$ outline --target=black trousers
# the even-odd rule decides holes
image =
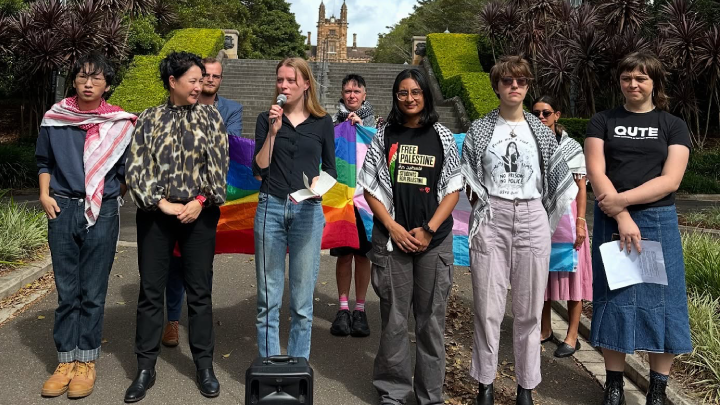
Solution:
[[[189,342],[195,364],[198,369],[212,368],[214,341],[212,306],[212,265],[214,256],[216,230],[220,214],[219,207],[210,207],[204,209],[196,220],[189,224],[182,224],[176,217],[167,215],[158,210],[153,212],[138,210],[136,217],[138,237],[138,262],[141,281],[137,309],[137,323],[135,347],[139,369],[147,369],[154,368],[160,348],[164,322],[164,297],[174,245],[178,242],[182,256],[182,268],[185,287],[187,294],[189,333]]]

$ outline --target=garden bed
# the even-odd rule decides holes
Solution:
[[[12,198],[0,200],[0,272],[4,272],[21,265],[26,264],[36,258],[41,250],[47,246],[47,220],[44,212],[17,202],[16,204]],[[0,193],[0,198],[8,192],[4,191]]]
[[[679,223],[682,225],[710,229],[720,230],[720,206],[695,212],[690,212],[679,215]]]

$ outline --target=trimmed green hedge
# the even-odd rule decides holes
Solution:
[[[108,101],[110,104],[117,105],[129,112],[139,113],[150,107],[162,104],[167,97],[167,93],[163,86],[160,76],[159,69],[159,64],[162,59],[162,56],[142,55],[135,56],[131,65],[121,84],[117,88]]]
[[[491,86],[489,74],[480,72],[474,72],[459,74],[445,81],[445,88],[443,91],[445,97],[450,98],[458,95],[462,101],[470,120],[474,120],[482,117],[494,109],[498,107],[498,99]]]
[[[160,51],[160,56],[163,57],[174,51],[184,51],[194,53],[202,58],[211,57],[215,57],[224,46],[224,35],[221,29],[204,29],[190,28],[186,29],[178,30]]]
[[[478,51],[477,44],[480,36],[473,34],[429,34],[427,37],[427,54],[432,64],[433,70],[441,83],[461,73],[476,72],[484,72],[478,58]]]
[[[689,193],[696,194],[720,194],[720,149],[709,150],[693,152],[690,156],[687,170],[684,176],[679,190]]]
[[[161,50],[159,56],[149,55],[136,55],[121,84],[117,87],[108,101],[112,104],[117,105],[130,112],[139,113],[146,109],[163,103],[167,97],[167,92],[164,88],[159,73],[159,63],[167,55],[173,51],[185,51],[197,54],[201,57],[216,56],[223,47],[224,43],[224,35],[221,29],[184,29],[177,31]]]
[[[590,119],[578,118],[562,118],[557,122],[564,126],[566,131],[569,136],[577,141],[582,145],[584,145],[584,141],[586,137],[587,127]]]
[[[488,74],[484,73],[478,57],[478,44],[481,36],[473,34],[428,34],[427,39],[427,55],[440,85],[444,97],[449,98],[456,96],[460,97],[465,107],[469,119],[473,120],[478,119],[497,107],[498,100],[491,86]]]

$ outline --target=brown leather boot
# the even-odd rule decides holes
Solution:
[[[165,328],[162,340],[163,345],[170,347],[176,347],[179,343],[179,321],[171,321],[167,323]]]
[[[76,369],[76,362],[71,362],[67,363],[60,363],[57,367],[54,373],[43,385],[41,395],[45,397],[56,397],[61,395],[67,391],[69,384],[75,375]]]
[[[67,392],[68,394],[68,398],[81,398],[90,395],[93,391],[96,378],[95,361],[91,361],[89,362],[77,362],[75,375],[71,381]]]

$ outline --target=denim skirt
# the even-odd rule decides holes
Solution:
[[[605,271],[599,249],[601,244],[611,241],[613,233],[618,233],[617,222],[603,213],[596,202],[594,212],[594,222],[592,246],[593,281],[593,312],[591,332],[591,345],[625,353],[640,351],[679,354],[692,352],[688,312],[684,261],[675,205],[649,208],[630,212],[632,218],[638,226],[643,238],[661,243],[668,280],[667,286],[657,284],[643,283],[613,290],[609,289]]]

